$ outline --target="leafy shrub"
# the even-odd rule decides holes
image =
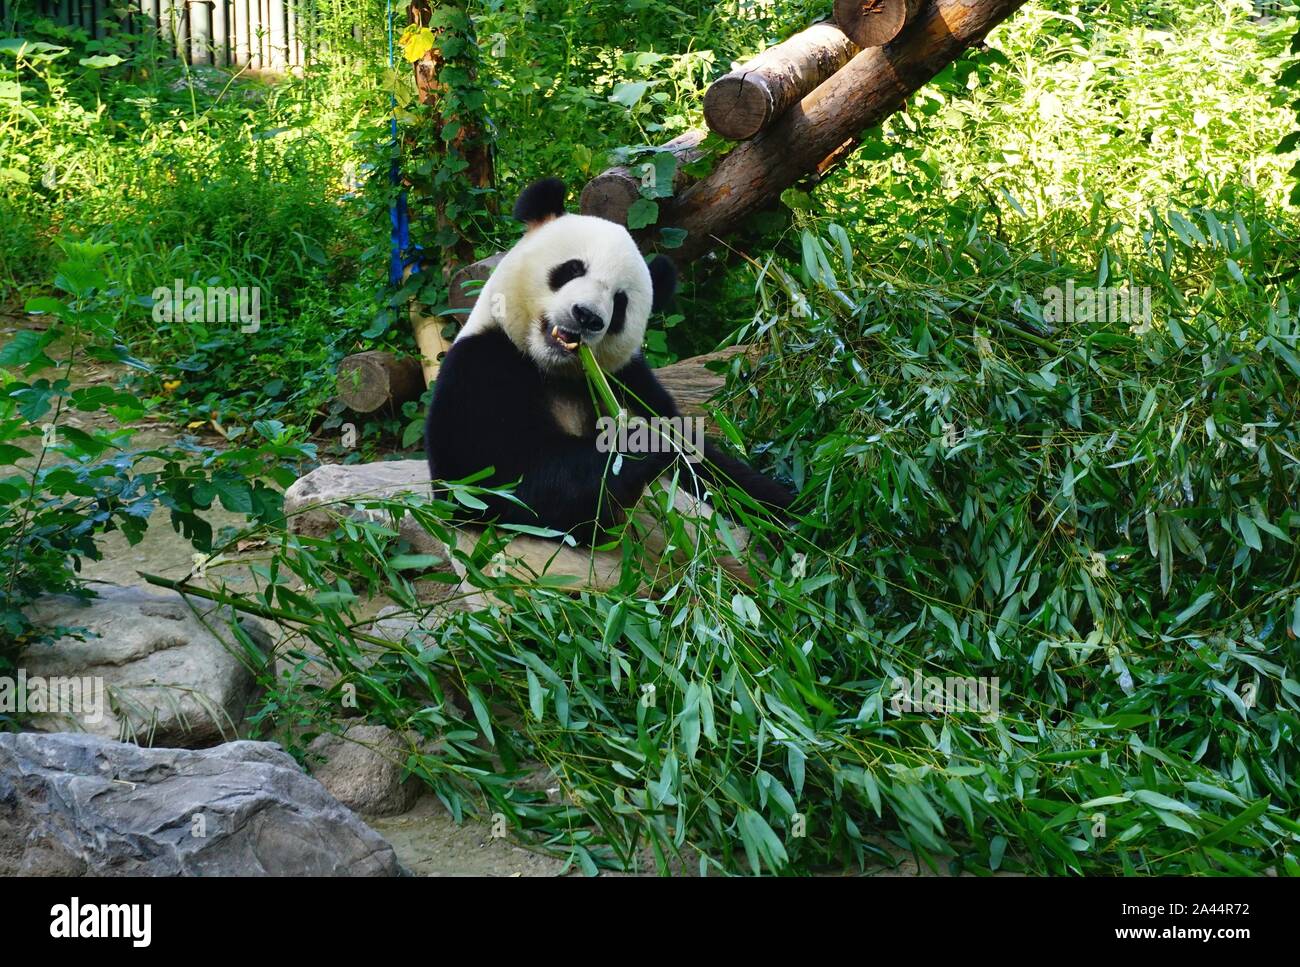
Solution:
[[[293,468],[314,457],[313,448],[299,444],[283,426],[272,422],[255,424],[260,443],[219,453],[191,444],[132,450],[129,424],[146,415],[147,407],[136,395],[105,384],[77,384],[77,365],[87,360],[146,368],[124,348],[112,326],[114,294],[102,270],[103,247],[85,243],[68,243],[54,282],[62,297],[37,297],[25,308],[47,325],[39,329],[22,329],[0,349],[0,468],[0,572],[0,671],[9,668],[19,646],[54,630],[33,628],[23,609],[39,593],[85,593],[77,576],[82,559],[99,560],[98,538],[119,529],[131,544],[139,543],[156,508],[166,507],[172,524],[202,553],[212,550],[212,530],[201,514],[215,501],[256,521],[273,521],[281,516],[282,493],[266,484],[266,476],[283,486],[294,478]],[[68,419],[75,413],[79,422],[106,413],[106,427],[83,429]]]
[[[189,419],[250,422],[268,417],[312,423],[330,399],[334,367],[372,324],[381,277],[361,278],[358,269],[367,246],[386,252],[386,220],[362,218],[357,190],[363,158],[349,140],[354,112],[369,97],[382,112],[374,78],[346,97],[316,72],[278,82],[239,81],[158,59],[152,48],[120,45],[111,59],[99,54],[105,42],[45,23],[42,35],[0,41],[0,96],[0,117],[9,133],[0,145],[0,181],[6,184],[0,283],[26,296],[41,291],[61,237],[109,244],[104,267],[116,298],[115,329],[150,369],[139,371],[131,388]],[[183,285],[244,286],[259,289],[265,324],[253,335],[180,319],[160,326],[152,314],[151,293],[180,279]]]

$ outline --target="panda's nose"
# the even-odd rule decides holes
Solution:
[[[583,330],[594,333],[602,330],[605,324],[601,315],[589,307],[581,304],[575,304],[571,311],[573,319]]]

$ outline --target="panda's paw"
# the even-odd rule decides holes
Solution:
[[[606,492],[612,503],[622,507],[631,507],[639,500],[644,489],[645,483],[638,479],[633,479],[632,475],[619,474],[608,478],[606,482]]]

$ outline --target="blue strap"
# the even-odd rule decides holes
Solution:
[[[402,188],[390,208],[391,238],[390,271],[390,283],[395,287],[401,285],[404,271],[409,264],[414,272],[418,272],[421,247],[416,245],[409,260],[405,254],[412,249],[409,230],[409,214],[406,191]],[[389,174],[391,184],[395,186],[402,182],[399,163],[400,151],[396,110],[397,103],[395,96],[389,95],[393,114],[389,121],[392,140],[392,155]],[[394,66],[393,11],[392,0],[388,0],[386,13],[388,50],[388,65],[391,70]]]

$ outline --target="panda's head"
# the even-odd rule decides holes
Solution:
[[[462,336],[491,327],[500,327],[518,348],[547,372],[578,372],[578,347],[585,342],[603,369],[616,372],[640,350],[650,313],[661,308],[672,298],[677,276],[671,261],[659,255],[648,265],[626,228],[601,218],[564,212],[565,185],[557,179],[546,179],[526,188],[515,205],[514,216],[527,224],[527,232],[499,263],[480,294]]]

